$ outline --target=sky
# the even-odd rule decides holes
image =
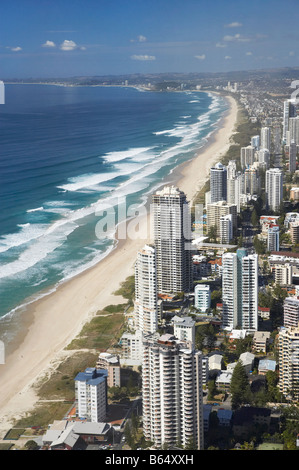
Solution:
[[[0,80],[12,78],[44,78],[145,73],[189,73],[237,71],[284,67],[297,67],[299,63],[299,15],[298,0],[107,0],[0,0]]]

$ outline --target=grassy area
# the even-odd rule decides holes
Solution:
[[[63,361],[59,365],[48,377],[42,377],[36,387],[37,392],[39,397],[39,401],[33,411],[29,413],[14,425],[23,427],[38,426],[44,427],[56,420],[63,419],[71,407],[74,402],[75,396],[75,392],[74,379],[78,372],[85,370],[86,368],[95,366],[99,352],[107,350],[112,345],[120,338],[125,319],[124,312],[128,304],[119,304],[115,305],[109,305],[95,315],[82,329],[80,333],[65,349],[73,352]],[[126,280],[121,288],[129,298],[132,294],[132,280]]]
[[[63,400],[64,402],[68,402],[68,407],[72,403],[75,397],[74,378],[79,372],[85,370],[85,368],[95,366],[98,355],[95,351],[78,351],[65,359],[51,375],[48,380],[41,380],[41,384],[38,389],[38,393],[41,400]]]
[[[14,426],[19,426],[21,425],[25,427],[39,426],[45,430],[47,428],[48,424],[53,423],[54,420],[59,420],[63,418],[67,412],[71,405],[63,402],[52,402],[44,404],[41,403],[37,404],[34,410],[18,421]]]
[[[10,430],[9,430],[5,437],[5,439],[10,440],[18,440],[21,435],[24,434],[25,430],[24,428],[14,428]]]
[[[0,443],[0,451],[5,450],[10,450],[13,446],[15,444],[7,443]]]
[[[130,276],[123,282],[118,290],[113,293],[116,295],[120,295],[127,299],[130,306],[133,302],[133,301],[135,293],[135,276],[133,275],[131,276]]]
[[[84,326],[80,334],[70,344],[67,348],[68,350],[77,349],[97,349],[99,352],[104,351],[115,343],[119,336],[125,319],[123,312],[111,314],[104,310],[97,313],[97,315],[88,323]]]

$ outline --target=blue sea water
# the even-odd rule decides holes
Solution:
[[[96,229],[100,211],[107,204],[114,204],[125,199],[127,208],[132,204],[141,204],[176,166],[193,157],[209,136],[228,107],[227,102],[221,97],[201,92],[164,93],[143,91],[127,87],[72,87],[18,84],[5,86],[6,104],[0,106],[0,318],[13,312],[19,307],[54,289],[59,284],[99,261],[115,246],[113,230],[99,237]]]

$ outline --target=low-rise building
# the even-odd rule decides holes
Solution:
[[[262,352],[266,353],[267,351],[268,346],[270,337],[270,332],[258,331],[257,330],[254,334],[253,339],[253,348],[255,352]]]
[[[110,424],[99,422],[98,423],[86,421],[67,421],[64,420],[60,421],[54,421],[42,438],[43,446],[51,450],[76,450],[78,449],[83,450],[90,444],[102,444],[106,442],[111,438],[113,430]]]
[[[108,387],[121,387],[121,370],[120,366],[119,357],[106,352],[104,352],[99,354],[96,366],[97,369],[106,369],[108,373],[107,382]]]
[[[276,368],[276,361],[267,359],[263,359],[265,360],[260,360],[258,366],[258,373],[261,375],[266,375],[268,371],[275,372]]]
[[[190,342],[195,348],[195,321],[191,319],[193,318],[187,316],[183,317],[176,316],[171,320],[173,321],[174,335],[177,339],[182,341],[186,341]]]
[[[231,425],[233,413],[232,410],[228,409],[220,409],[218,410],[217,411],[217,417],[219,421],[219,425],[223,427],[228,427]]]
[[[203,313],[206,313],[209,309],[211,305],[211,295],[210,286],[206,284],[198,284],[195,286],[194,293],[194,305],[196,309]]]
[[[230,388],[231,381],[232,377],[232,373],[226,370],[227,371],[221,371],[217,376],[215,382],[217,389],[222,391],[229,392]]]

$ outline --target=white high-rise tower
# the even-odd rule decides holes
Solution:
[[[157,292],[156,254],[155,247],[149,245],[145,245],[144,248],[138,251],[135,266],[135,316],[136,328],[145,334],[150,333],[155,333],[158,327],[158,311],[157,303],[158,299]]]
[[[238,249],[236,253],[225,253],[222,258],[222,291],[223,313],[223,328],[230,330],[238,326],[249,331],[257,331],[258,327],[258,256],[255,254],[249,256],[246,249]]]
[[[280,205],[283,200],[283,173],[280,169],[276,168],[271,168],[266,171],[266,183],[265,181],[266,200],[267,204],[271,210],[275,211],[279,210]]]
[[[269,127],[262,127],[261,130],[261,148],[264,148],[269,150],[270,152],[271,150],[271,131]]]
[[[143,349],[142,377],[143,387],[142,391],[143,407],[143,430],[145,438],[153,442],[156,446],[161,448],[164,444],[175,445],[179,443],[185,447],[188,443],[192,442],[198,450],[203,449],[203,413],[202,390],[202,353],[188,346],[187,342],[177,340],[173,335],[164,335],[158,339],[150,336],[144,338]]]
[[[191,246],[191,217],[189,204],[184,193],[177,188],[172,186],[156,192],[153,196],[152,202],[154,237],[154,244],[156,249],[158,293],[166,293],[189,292],[193,290]]]

